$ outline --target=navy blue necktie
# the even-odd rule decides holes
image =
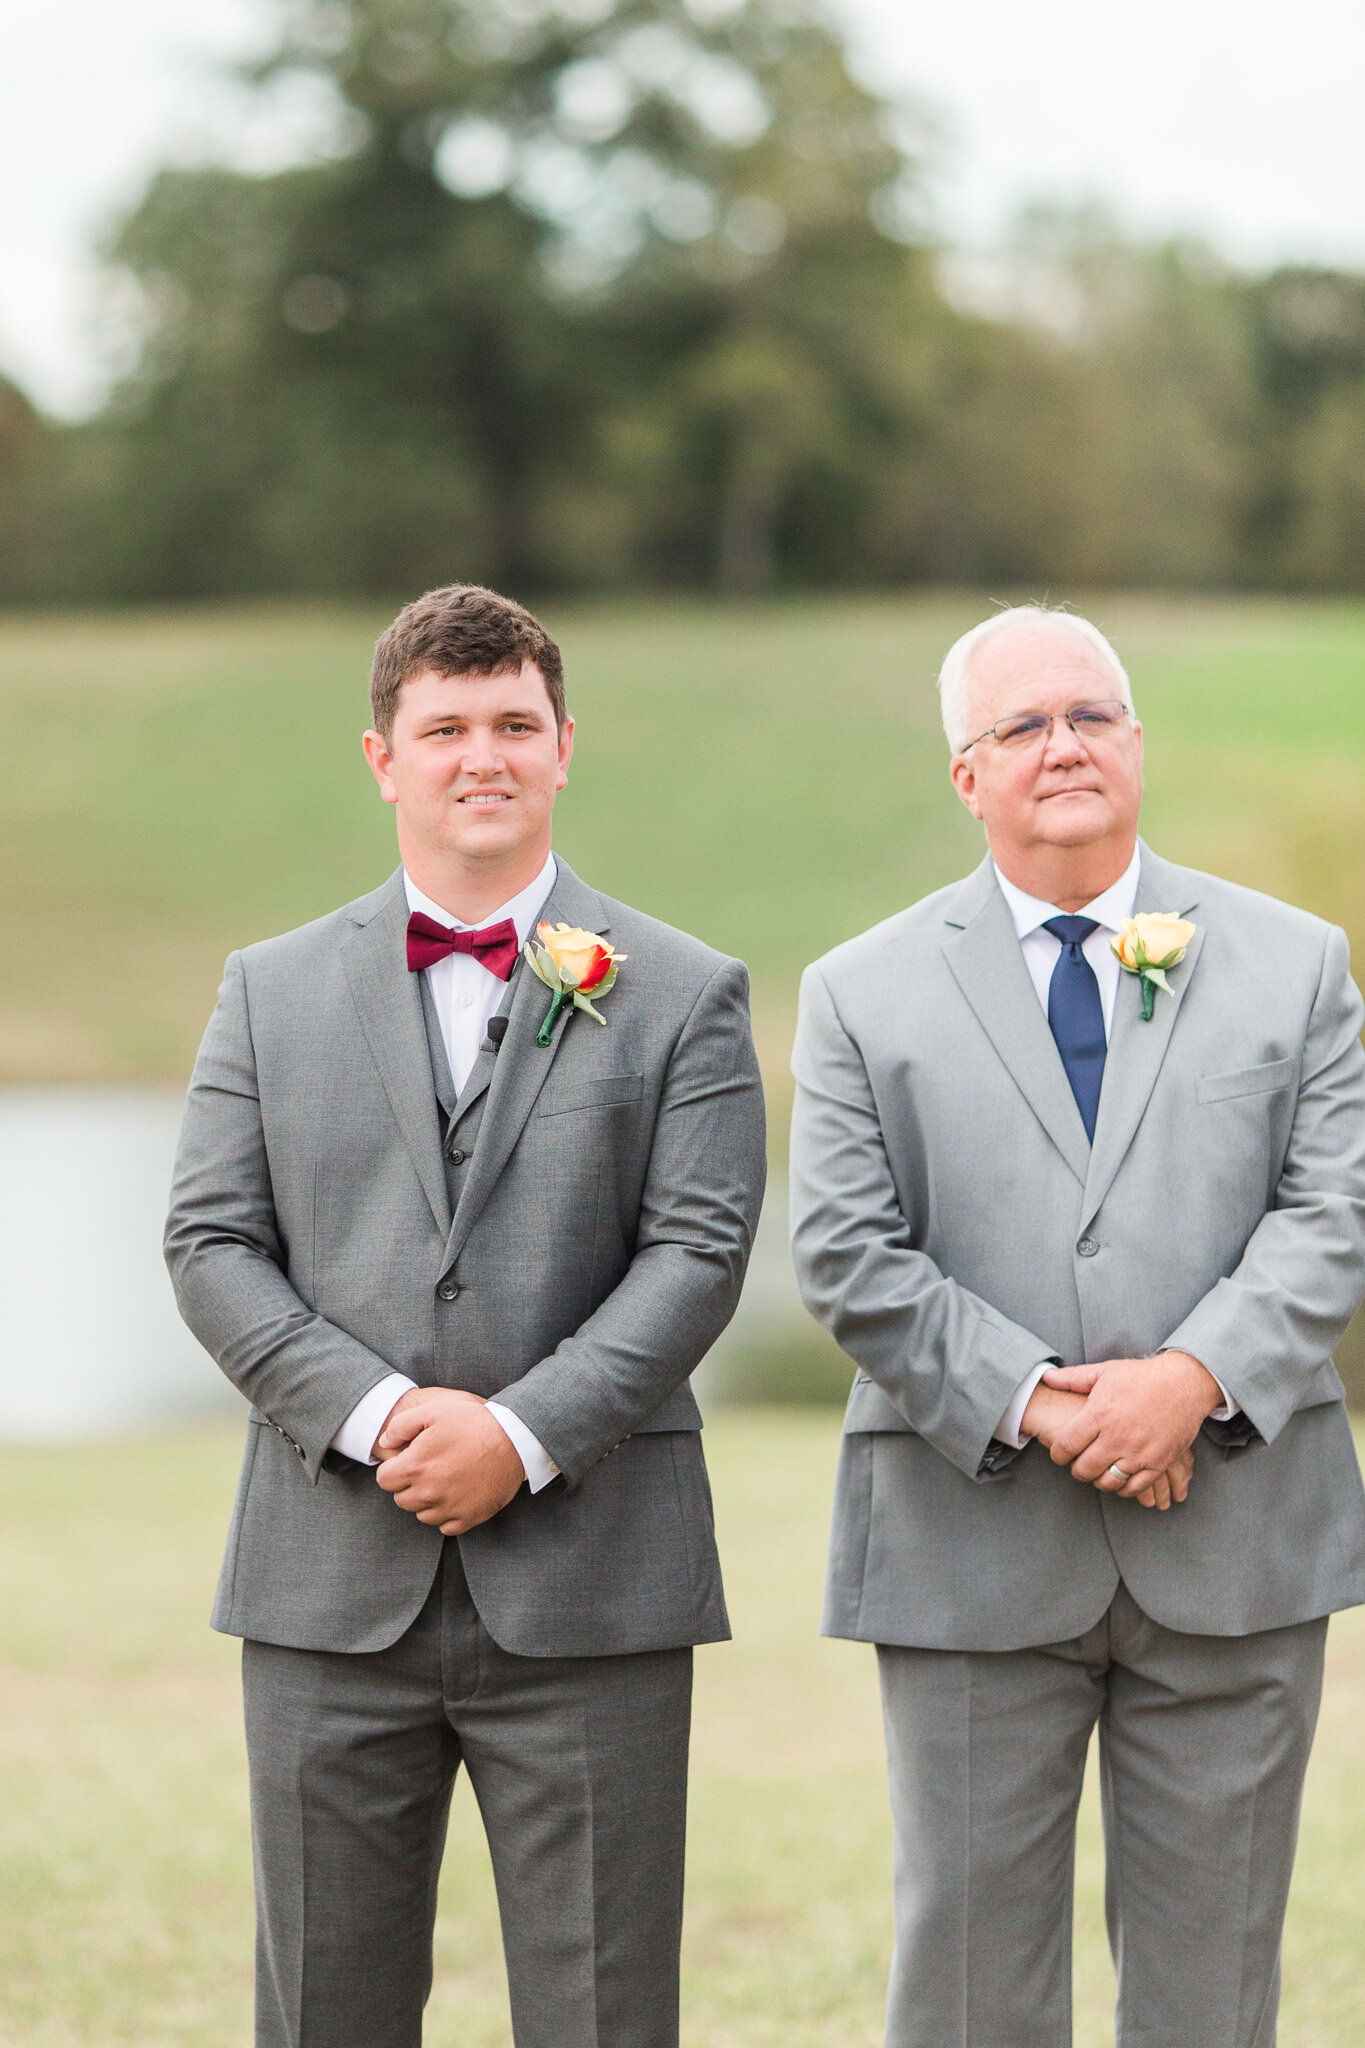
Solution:
[[[1098,929],[1098,921],[1085,917],[1060,915],[1046,921],[1041,928],[1060,940],[1062,948],[1049,984],[1048,1020],[1088,1136],[1093,1141],[1107,1048],[1102,1004],[1096,974],[1082,951],[1083,942]]]

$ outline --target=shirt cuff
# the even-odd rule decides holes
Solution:
[[[1022,1382],[993,1434],[994,1439],[1014,1449],[1020,1449],[1030,1440],[1021,1433],[1023,1415],[1030,1399],[1045,1373],[1060,1362],[1054,1357],[1049,1357],[1038,1364]]]
[[[559,1475],[560,1469],[525,1423],[513,1412],[493,1400],[485,1403],[487,1411],[505,1431],[520,1456],[530,1490],[533,1494],[540,1491]]]
[[[332,1439],[331,1448],[361,1464],[374,1465],[379,1462],[372,1454],[374,1443],[395,1404],[405,1392],[413,1389],[416,1384],[404,1374],[395,1372],[386,1376],[359,1401]]]

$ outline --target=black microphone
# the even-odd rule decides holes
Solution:
[[[505,1016],[495,1016],[489,1022],[487,1029],[488,1041],[494,1054],[498,1052],[508,1029],[509,1019]]]

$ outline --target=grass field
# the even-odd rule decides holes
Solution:
[[[0,950],[0,1080],[177,1078],[187,1073],[227,949],[318,914],[380,880],[394,863],[392,824],[359,757],[368,656],[382,613],[257,608],[0,619],[0,711],[15,739],[0,771]],[[753,971],[760,1045],[780,1127],[797,973],[819,951],[975,864],[980,839],[948,787],[932,676],[949,639],[987,608],[982,596],[804,601],[766,606],[549,607],[547,617],[564,642],[580,747],[559,816],[561,850],[593,882],[746,957]],[[1216,868],[1341,919],[1365,943],[1365,605],[1107,598],[1091,606],[1128,658],[1149,735],[1148,834],[1169,856]]]
[[[242,2048],[249,2039],[251,1900],[236,1644],[208,1632],[205,1619],[235,1471],[238,1435],[230,1428],[96,1447],[0,1453],[0,2048]],[[684,2048],[855,2048],[876,2043],[889,1943],[889,1850],[873,1654],[860,1646],[819,1641],[814,1634],[838,1420],[819,1413],[755,1410],[724,1413],[707,1431],[736,1642],[699,1653],[685,1969]],[[1356,2048],[1365,2034],[1365,1849],[1365,1751],[1365,1613],[1333,1623],[1326,1700],[1308,1788],[1302,1850],[1288,1928],[1282,2048]],[[456,1799],[440,1912],[437,1986],[429,2012],[426,2048],[510,2048],[490,1871],[466,1786]],[[1090,1787],[1078,1852],[1077,2048],[1111,2043],[1112,1980],[1103,1939],[1097,1814]]]

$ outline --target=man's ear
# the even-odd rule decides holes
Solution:
[[[386,803],[393,804],[397,803],[397,792],[391,775],[391,754],[388,742],[380,732],[371,728],[364,733],[362,743],[365,756],[378,784],[381,796]]]
[[[958,753],[953,756],[950,766],[950,777],[956,793],[974,818],[981,821],[983,815],[976,790],[974,765],[967,755]]]
[[[558,740],[558,772],[555,789],[560,790],[567,786],[568,770],[572,756],[575,721],[566,715]]]

